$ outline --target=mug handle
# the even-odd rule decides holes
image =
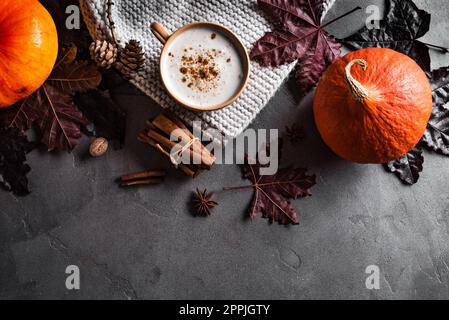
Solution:
[[[170,35],[168,31],[161,23],[157,22],[153,22],[150,27],[152,32],[156,37],[163,45],[167,42],[171,35]]]

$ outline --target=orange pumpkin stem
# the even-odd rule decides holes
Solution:
[[[353,65],[357,64],[361,66],[364,71],[366,70],[368,65],[366,61],[362,59],[355,59],[348,63],[345,68],[345,77],[346,83],[349,89],[354,100],[361,102],[365,100],[368,97],[369,93],[368,89],[364,86],[352,76],[351,71]]]

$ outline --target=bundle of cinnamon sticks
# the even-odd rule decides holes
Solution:
[[[202,144],[200,138],[194,136],[192,132],[185,123],[173,114],[169,112],[165,112],[156,116],[154,119],[146,121],[147,128],[142,132],[138,136],[139,141],[150,145],[165,156],[179,169],[189,176],[194,178],[200,174],[202,170],[210,170],[216,159],[212,153]],[[179,140],[175,141],[170,140],[170,135],[176,130]],[[187,163],[181,163],[180,158],[186,158],[186,153],[188,153],[190,161]]]

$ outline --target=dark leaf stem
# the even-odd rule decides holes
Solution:
[[[298,215],[294,206],[291,204],[290,199],[294,199],[303,198],[311,195],[310,189],[316,184],[316,175],[307,175],[307,169],[299,168],[280,168],[274,175],[261,175],[260,171],[261,167],[261,163],[251,164],[248,163],[248,156],[246,156],[246,164],[242,166],[243,178],[251,181],[246,185],[223,187],[225,191],[232,190],[253,189],[253,198],[249,208],[248,213],[251,218],[255,218],[260,213],[263,218],[267,219],[271,222],[276,222],[282,225],[298,225]],[[266,149],[269,150],[269,145]]]
[[[432,49],[440,50],[443,53],[449,53],[449,48],[448,48],[441,46],[428,43],[422,42],[421,43],[428,47]],[[346,42],[345,39],[338,39],[338,41],[344,43]],[[403,40],[406,41],[410,41],[408,40]]]
[[[425,44],[427,46],[431,48],[440,50],[444,53],[449,53],[449,48],[444,47],[440,46],[427,43],[423,42],[423,44]]]
[[[262,0],[258,2],[261,9],[273,17],[276,22],[277,27],[273,32],[268,32],[254,44],[251,54],[251,58],[257,61],[263,66],[278,66],[298,61],[296,71],[295,71],[300,95],[304,95],[316,85],[325,69],[341,56],[341,44],[332,36],[324,30],[325,27],[361,9],[357,7],[342,15],[322,25],[323,7],[319,5],[311,5],[323,2],[321,1]]]
[[[223,190],[226,191],[237,190],[253,188],[257,188],[257,185],[246,185],[244,186],[227,187],[224,187]]]
[[[323,29],[328,26],[341,19],[357,11],[363,9],[359,6],[346,13],[326,23],[319,28]]]
[[[431,66],[429,51],[429,46],[419,40],[429,31],[430,27],[431,15],[427,12],[418,8],[412,0],[389,0],[389,9],[384,18],[380,23],[378,27],[374,30],[365,26],[352,35],[340,41],[349,47],[355,49],[369,48],[376,47],[393,49],[394,50],[407,55],[416,61],[425,72],[430,72]],[[435,48],[442,50],[440,46],[430,45]]]

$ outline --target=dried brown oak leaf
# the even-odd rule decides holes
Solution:
[[[223,188],[226,190],[232,190],[249,188],[253,188],[255,192],[249,210],[249,216],[254,219],[260,213],[262,213],[262,217],[267,219],[271,222],[277,222],[282,225],[298,224],[297,212],[289,200],[290,199],[296,199],[304,197],[311,196],[310,188],[316,184],[316,175],[307,175],[307,169],[299,168],[280,168],[275,175],[261,175],[260,170],[263,166],[259,163],[249,165],[247,157],[247,162],[243,167],[243,177],[250,180],[252,184],[247,186],[231,187]]]
[[[251,52],[251,58],[257,61],[263,66],[278,66],[291,63],[298,60],[296,76],[301,94],[305,94],[317,84],[321,75],[340,55],[341,46],[324,28],[334,22],[359,9],[357,8],[340,17],[321,26],[321,21],[324,11],[324,0],[258,0],[258,6],[278,23],[275,31],[266,33],[263,37],[256,42]]]
[[[77,47],[73,43],[70,47],[62,51],[61,55],[50,76],[47,81],[47,84],[50,84],[56,88],[61,92],[67,94],[83,93],[96,88],[101,84],[102,77],[96,65],[87,61],[75,61],[77,54]]]
[[[75,61],[77,48],[73,46],[62,50],[52,73],[45,83],[33,94],[9,110],[3,118],[3,125],[16,128],[23,131],[29,129],[33,123],[36,124],[41,134],[41,142],[47,146],[49,151],[56,150],[72,150],[78,143],[81,136],[81,131],[80,127],[89,124],[87,120],[73,102],[73,95],[77,92],[84,92],[91,89],[95,89],[101,81],[101,75],[98,69],[91,64],[84,62],[79,62]]]

